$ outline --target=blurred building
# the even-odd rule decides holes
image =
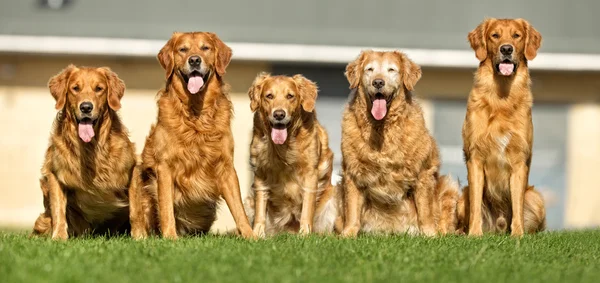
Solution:
[[[281,1],[273,0],[239,1],[43,0],[0,1],[0,208],[0,226],[29,227],[43,208],[38,181],[49,132],[55,113],[53,100],[46,87],[47,79],[69,64],[109,66],[128,84],[121,114],[139,151],[156,116],[155,95],[164,82],[164,72],[154,58],[173,31],[211,31],[217,33],[235,52],[226,77],[232,88],[231,98],[235,106],[235,119],[232,125],[236,143],[235,163],[244,196],[251,183],[248,156],[252,117],[246,92],[258,71],[269,71],[275,74],[303,74],[320,85],[317,113],[330,134],[330,145],[335,152],[336,172],[340,169],[341,114],[348,94],[348,84],[343,75],[345,64],[355,58],[362,48],[401,49],[423,68],[423,77],[416,87],[416,94],[424,108],[429,128],[438,141],[443,159],[443,172],[452,174],[466,184],[466,168],[462,160],[461,129],[465,113],[466,99],[471,87],[473,73],[478,63],[466,40],[466,35],[486,17],[524,17],[543,34],[543,43],[538,57],[530,63],[535,101],[533,114],[535,132],[534,155],[529,182],[542,190],[547,202],[549,228],[555,229],[600,226],[600,186],[597,180],[600,164],[600,32],[600,19],[596,17],[600,2],[591,0],[572,2],[555,0],[457,1],[380,1],[330,0]],[[220,212],[217,228],[234,227],[226,207]]]

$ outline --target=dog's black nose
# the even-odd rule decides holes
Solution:
[[[190,58],[189,56],[188,62],[191,67],[199,67],[201,63],[201,58],[198,56],[191,56]]]
[[[513,47],[514,46],[506,44],[508,45],[502,45],[500,48],[500,52],[504,55],[511,55],[513,52]]]
[[[374,80],[373,80],[372,84],[375,88],[379,88],[378,89],[383,87],[384,85],[385,87],[385,81],[381,79],[376,79]]]
[[[284,110],[275,110],[273,113],[273,117],[278,121],[279,121],[283,120],[286,116],[286,114]]]
[[[80,104],[80,109],[82,113],[87,114],[91,113],[93,109],[93,104],[90,102],[84,102]]]

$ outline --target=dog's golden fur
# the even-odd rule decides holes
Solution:
[[[208,232],[216,217],[216,212],[219,199],[223,196],[243,237],[254,237],[243,207],[238,179],[233,162],[234,143],[230,124],[232,113],[232,104],[228,95],[228,87],[222,79],[231,58],[232,50],[214,34],[206,32],[193,33],[175,33],[158,54],[158,60],[166,72],[167,81],[165,88],[158,92],[158,114],[157,123],[153,125],[142,153],[142,163],[138,169],[141,176],[132,184],[131,212],[132,236],[138,240],[159,229],[163,237],[174,239],[181,235],[192,234],[202,234]],[[188,82],[195,72],[201,75],[204,83],[197,93],[192,94]],[[198,63],[197,70],[190,64],[193,56]]]
[[[135,160],[134,145],[130,142],[127,130],[120,120],[116,111],[120,109],[120,100],[124,94],[125,84],[109,68],[78,67],[70,65],[65,69],[49,80],[49,89],[56,102],[55,109],[60,110],[56,117],[42,169],[41,185],[45,210],[36,221],[33,231],[34,235],[51,235],[52,239],[66,239],[70,236],[78,236],[86,234],[113,234],[124,233],[128,228],[128,197],[127,190]],[[88,142],[84,142],[78,135],[78,125],[84,119],[94,120],[93,128],[96,135]],[[92,103],[93,110],[87,117],[80,109],[82,102]]]
[[[426,128],[422,110],[412,95],[412,90],[421,76],[421,68],[399,51],[385,52],[363,51],[356,60],[347,65],[345,74],[354,92],[343,114],[342,131],[342,146],[343,162],[341,188],[344,211],[344,236],[355,236],[359,231],[387,233],[404,233],[432,235],[439,233],[454,233],[456,226],[456,204],[458,196],[458,185],[447,176],[439,176],[440,163],[438,149],[435,141]],[[378,120],[370,113],[375,98],[381,98],[386,100],[387,113],[383,119]],[[375,87],[375,80],[383,80],[386,85],[379,89]]]
[[[299,74],[292,77],[282,76],[271,76],[266,73],[261,73],[256,78],[248,93],[251,103],[251,110],[255,112],[252,142],[250,148],[250,163],[254,172],[254,181],[245,205],[248,216],[254,224],[254,232],[261,237],[281,232],[288,232],[306,234],[312,232],[332,232],[336,215],[336,205],[334,199],[334,189],[331,182],[333,154],[328,145],[328,137],[326,131],[317,121],[314,109],[317,96],[317,85]],[[274,127],[283,129],[290,135],[281,145],[272,141],[271,135]],[[277,113],[284,113],[278,121],[275,117]]]
[[[531,83],[527,64],[529,60],[534,59],[541,44],[541,35],[524,19],[487,19],[469,34],[468,38],[480,62],[467,106],[467,112],[463,128],[464,155],[467,166],[469,186],[465,187],[458,206],[460,229],[471,235],[480,235],[484,232],[503,232],[510,231],[513,236],[520,236],[525,232],[530,233],[543,230],[545,226],[545,215],[544,202],[540,194],[527,184],[532,155],[533,133],[531,110],[533,97],[530,88]],[[515,64],[514,72],[508,76],[500,73],[499,63]],[[499,48],[504,45],[513,46],[512,54],[506,55]]]

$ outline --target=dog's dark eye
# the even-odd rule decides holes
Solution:
[[[188,51],[188,48],[184,47],[182,47],[178,50],[183,53],[184,53]]]
[[[266,97],[268,99],[273,99],[274,98],[273,94],[267,94]]]
[[[98,86],[95,88],[96,93],[97,92],[100,92],[104,89],[102,87]]]
[[[495,33],[491,35],[493,36],[492,37],[496,39],[497,39],[501,36],[499,34]]]
[[[372,67],[370,68],[367,69],[368,72],[372,72],[374,70]]]
[[[519,39],[520,35],[515,33],[513,36],[513,38],[517,39],[518,37]]]
[[[397,71],[393,68],[390,68],[389,67],[388,72],[394,72]]]
[[[78,92],[80,89],[78,85],[76,85],[72,87],[72,90],[76,92]]]
[[[295,96],[291,94],[287,94],[287,99],[293,99],[294,97]]]
[[[205,51],[210,50],[210,47],[208,46],[203,46],[202,45],[201,50]]]

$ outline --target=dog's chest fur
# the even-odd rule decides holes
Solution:
[[[524,109],[527,105],[514,104],[509,100],[504,100],[500,102],[496,101],[486,104],[471,115],[469,126],[465,131],[462,138],[470,140],[470,154],[483,161],[488,196],[497,199],[509,198],[509,186],[512,167],[519,162],[523,162],[531,156],[529,151],[531,141],[526,133],[532,131],[530,113]],[[522,123],[518,121],[529,121],[529,123]]]
[[[193,115],[185,111],[186,106],[173,97],[162,97],[159,101],[159,116],[157,124],[152,128],[142,155],[145,170],[153,172],[145,185],[153,195],[157,195],[156,171],[159,164],[167,166],[173,180],[173,201],[178,230],[182,235],[189,231],[207,231],[210,227],[215,218],[218,201],[221,194],[218,185],[222,182],[221,173],[232,171],[226,166],[233,166],[233,146],[230,125],[231,103],[226,96],[219,93],[215,93],[204,101],[203,108]]]
[[[394,204],[406,198],[406,194],[415,187],[418,178],[418,174],[432,164],[434,159],[432,138],[425,127],[424,123],[419,123],[422,119],[406,119],[400,123],[390,123],[380,128],[360,126],[356,123],[356,119],[344,119],[344,131],[349,131],[342,136],[361,137],[363,138],[343,139],[342,144],[342,149],[344,153],[344,165],[345,175],[353,178],[356,185],[364,191],[366,197],[372,201],[377,203]],[[419,113],[412,113],[418,117],[421,117]]]
[[[157,146],[156,152],[158,152],[162,162],[168,165],[171,170],[175,188],[174,193],[174,201],[176,205],[182,201],[211,201],[218,197],[218,190],[216,186],[216,173],[221,165],[220,158],[222,157],[223,145],[221,142],[224,136],[221,130],[215,129],[209,125],[203,125],[206,131],[199,132],[194,128],[188,126],[184,123],[180,124],[176,129],[171,128],[167,130],[160,123],[158,123],[155,137]],[[197,124],[203,123],[200,121],[192,121]]]
[[[301,215],[302,203],[304,193],[302,172],[305,171],[307,166],[312,167],[316,167],[315,161],[321,159],[314,145],[308,145],[308,148],[299,145],[295,136],[291,136],[286,144],[279,146],[275,146],[267,136],[256,137],[251,147],[251,155],[250,162],[255,172],[260,171],[269,193],[268,202],[268,213],[275,222],[280,222],[284,224],[292,219],[299,220]],[[305,188],[308,190],[320,189],[318,188]]]
[[[48,151],[47,158],[47,167],[56,177],[58,181],[67,191],[70,206],[76,206],[86,220],[92,223],[98,223],[112,216],[118,210],[128,207],[127,191],[133,167],[135,163],[133,146],[130,142],[115,134],[106,144],[80,144],[80,150],[70,148],[61,140],[55,140]]]
[[[286,230],[298,224],[301,217],[304,194],[308,191],[317,191],[316,207],[324,202],[323,196],[327,194],[331,184],[331,175],[333,155],[327,144],[327,138],[325,130],[316,122],[314,127],[302,128],[293,134],[284,145],[274,145],[269,136],[262,130],[255,129],[251,148],[250,165],[260,181],[258,185],[255,179],[253,187],[257,189],[268,189],[267,214],[269,223],[266,228],[271,232]],[[322,226],[327,219],[316,213],[315,218],[315,229],[325,231],[328,226]],[[312,187],[304,182],[310,177],[306,174],[316,174],[318,181],[317,187]],[[260,187],[260,182],[263,182],[264,187]]]

